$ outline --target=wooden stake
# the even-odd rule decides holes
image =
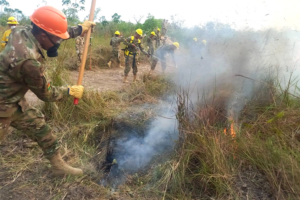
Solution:
[[[82,85],[82,82],[84,73],[85,65],[87,57],[88,50],[89,46],[89,42],[91,35],[91,29],[89,29],[85,37],[84,49],[82,58],[81,63],[79,75],[77,83],[77,85]],[[94,17],[94,13],[96,4],[96,0],[92,0],[91,8],[90,12],[89,21],[93,21]],[[80,99],[74,98],[74,105],[77,105],[79,100]]]

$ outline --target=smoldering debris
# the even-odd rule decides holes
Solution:
[[[162,106],[168,108],[161,109],[157,116],[148,124],[147,124],[145,129],[141,131],[133,126],[129,126],[122,130],[122,136],[110,142],[105,165],[104,171],[106,171],[106,177],[100,181],[100,184],[105,185],[109,185],[114,188],[122,184],[126,181],[126,174],[133,174],[140,171],[147,170],[149,165],[154,158],[163,154],[166,154],[174,149],[178,136],[177,121],[175,117],[175,110],[171,109],[171,106]],[[125,126],[120,124],[119,124],[119,126]]]

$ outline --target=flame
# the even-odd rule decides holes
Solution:
[[[235,138],[236,137],[236,133],[234,129],[235,128],[234,125],[234,121],[232,121],[231,124],[231,134],[232,138]]]
[[[225,135],[227,135],[227,129],[225,128],[223,132],[224,132]]]

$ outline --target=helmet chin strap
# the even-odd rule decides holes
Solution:
[[[45,30],[41,29],[46,35],[50,41],[53,45],[56,45],[55,41],[54,43],[50,36]]]
[[[53,42],[53,41],[50,36],[47,32],[43,30],[43,31],[47,36],[49,40],[50,40],[53,45],[53,46],[48,49],[47,52],[48,57],[56,57],[58,56],[58,52],[57,51],[60,45],[60,43],[57,43]]]

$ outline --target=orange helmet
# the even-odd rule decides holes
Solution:
[[[68,26],[68,25],[66,17],[62,12],[53,7],[49,6],[43,6],[34,11],[34,12],[30,17],[31,20],[35,25],[49,33],[50,33],[58,37],[63,39],[67,39],[70,37],[68,31],[67,32]]]

